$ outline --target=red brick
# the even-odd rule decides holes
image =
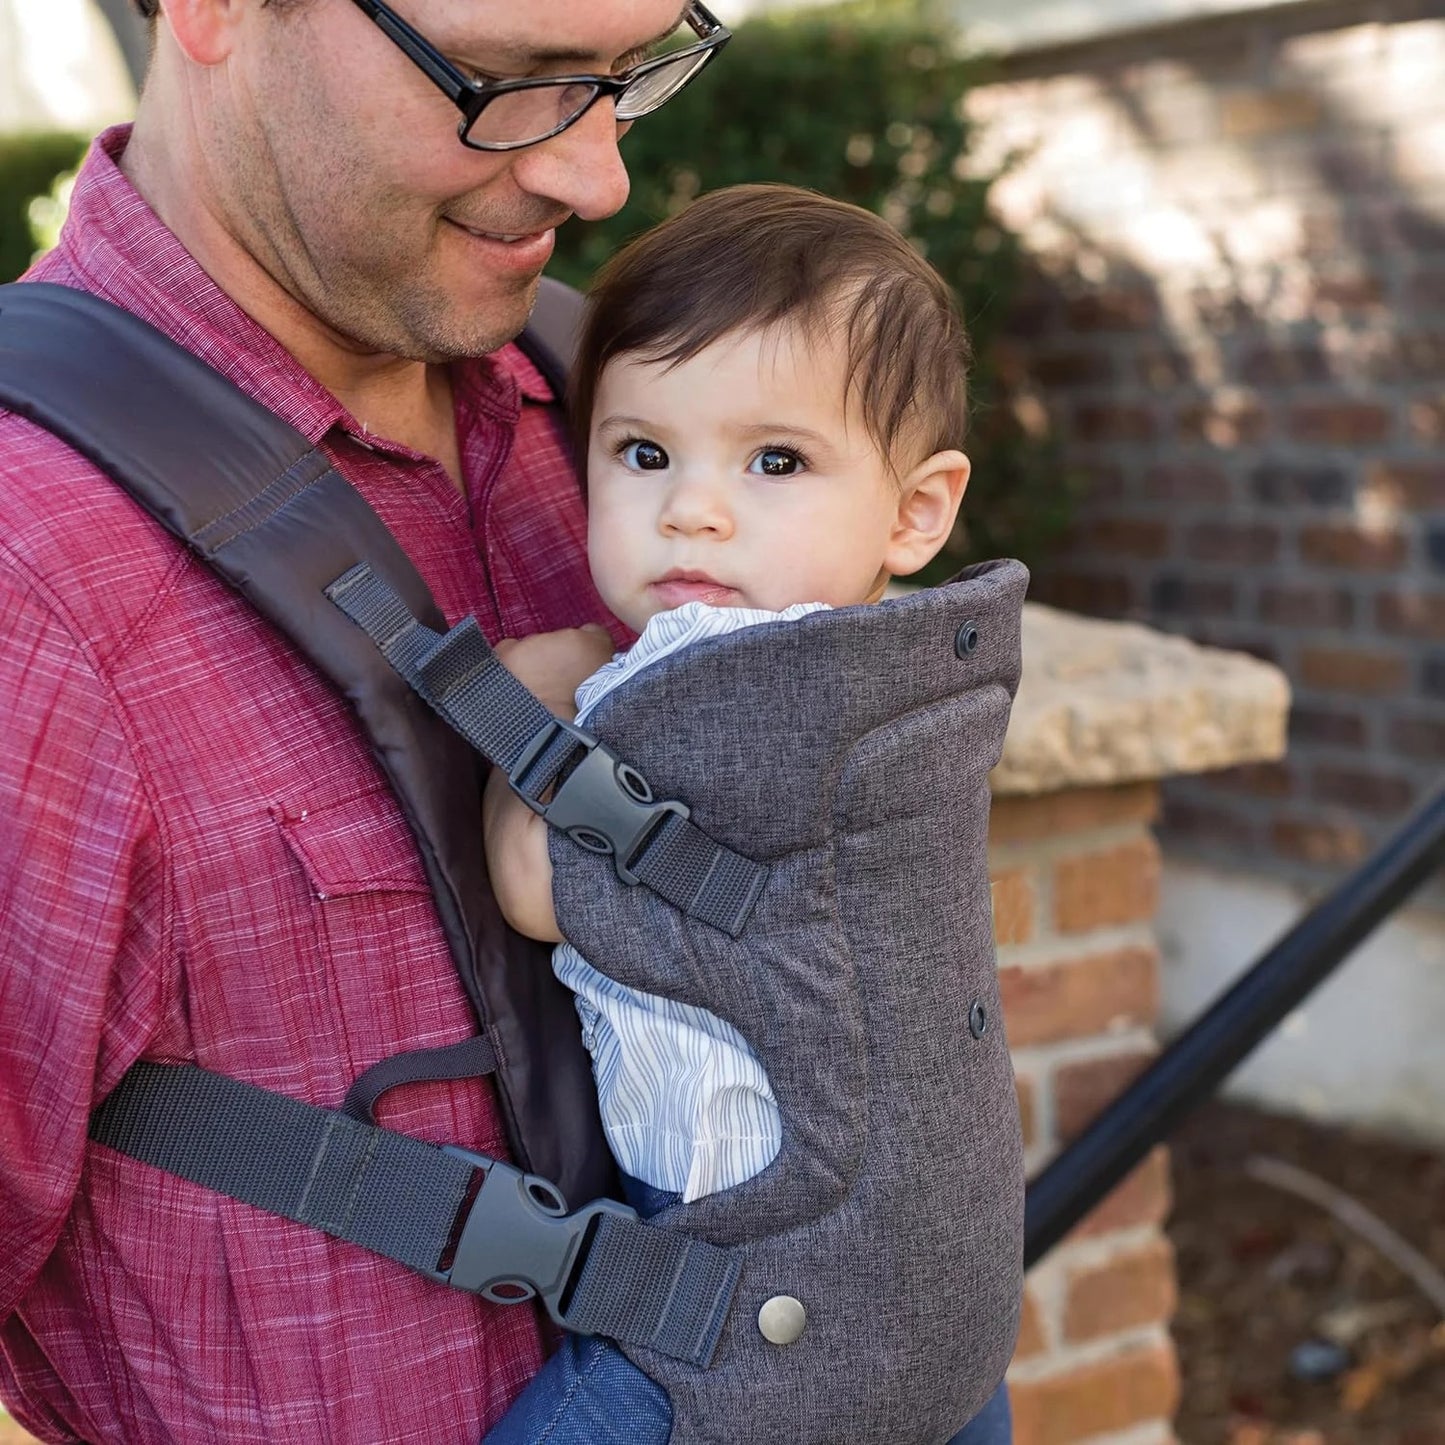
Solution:
[[[1147,442],[1155,439],[1157,431],[1155,416],[1151,408],[1143,405],[1112,402],[1081,404],[1073,411],[1073,431],[1077,440],[1088,443],[1114,443]]]
[[[1313,300],[1316,305],[1329,308],[1333,312],[1377,308],[1385,300],[1385,288],[1379,277],[1364,273],[1317,278],[1313,286]]]
[[[1428,462],[1379,462],[1367,468],[1365,486],[1368,494],[1394,506],[1412,510],[1429,510],[1445,508],[1445,465]],[[1445,403],[1435,407],[1441,422],[1440,427],[1429,436],[1429,440],[1445,440]],[[1412,426],[1415,422],[1417,410],[1427,404],[1419,403],[1412,410]]]
[[[1268,762],[1236,766],[1213,774],[1210,780],[1212,786],[1230,792],[1267,799],[1279,799],[1291,796],[1295,789],[1294,775],[1288,765],[1282,762]]]
[[[1291,709],[1289,720],[1289,731],[1292,741],[1338,747],[1362,748],[1367,745],[1369,733],[1367,721],[1362,714],[1324,707],[1296,704]]]
[[[1171,1344],[1155,1343],[1041,1379],[1011,1382],[1015,1445],[1063,1445],[1124,1430],[1151,1421],[1169,1422],[1177,1408],[1179,1397],[1179,1368]]]
[[[1351,768],[1336,766],[1318,766],[1313,771],[1313,794],[1322,801],[1362,812],[1385,814],[1394,814],[1408,807],[1416,798],[1417,789],[1407,778],[1363,768]]]
[[[1231,139],[1251,138],[1298,130],[1312,130],[1323,117],[1322,99],[1313,90],[1301,88],[1280,88],[1265,90],[1242,90],[1220,96],[1220,114],[1223,133]]]
[[[1445,400],[1412,402],[1409,408],[1409,420],[1412,433],[1420,440],[1435,441],[1445,439]]]
[[[1024,1149],[1032,1148],[1038,1141],[1038,1084],[1031,1076],[1015,1074],[1015,1081]]]
[[[1199,502],[1217,506],[1231,498],[1230,476],[1221,468],[1207,463],[1179,463],[1153,465],[1144,472],[1143,487],[1145,496],[1153,500]]]
[[[1005,1026],[1010,1046],[1020,1047],[1100,1034],[1115,1028],[1149,1025],[1158,1013],[1158,955],[1153,948],[1139,946],[1101,953],[1066,962],[1030,967],[1010,966],[1000,969],[1000,987]]]
[[[1041,1308],[1032,1290],[1026,1288],[1023,1297],[1020,1329],[1015,1349],[1014,1359],[1025,1359],[1043,1352],[1049,1346],[1044,1329]]]
[[[1069,330],[1087,332],[1128,332],[1154,329],[1160,322],[1160,309],[1157,296],[1150,290],[1110,290],[1098,289],[1070,299],[1066,304],[1066,323]]]
[[[1225,562],[1241,566],[1261,566],[1270,564],[1277,558],[1280,548],[1280,533],[1277,527],[1265,524],[1249,524],[1222,522],[1205,522],[1191,527],[1187,534],[1186,544],[1189,555],[1201,560]]]
[[[1400,692],[1408,683],[1408,666],[1402,658],[1364,650],[1320,647],[1301,650],[1299,676],[1304,685],[1324,691],[1353,693],[1365,695],[1388,695]]]
[[[1253,403],[1219,400],[1212,404],[1194,405],[1182,408],[1175,417],[1175,429],[1180,440],[1188,442],[1205,442],[1219,448],[1229,448],[1261,441],[1268,435],[1270,428],[1269,414],[1261,407]]]
[[[1328,381],[1332,374],[1330,360],[1316,344],[1293,345],[1271,344],[1250,349],[1239,359],[1237,377],[1252,386],[1275,388]]]
[[[1390,725],[1390,745],[1392,750],[1427,761],[1445,761],[1445,719],[1421,716],[1395,719]]]
[[[1238,586],[1228,579],[1187,576],[1170,573],[1155,578],[1149,589],[1150,611],[1157,616],[1216,617],[1232,617],[1238,609]]]
[[[1149,560],[1162,558],[1168,554],[1170,542],[1169,525],[1162,521],[1134,518],[1096,518],[1083,523],[1078,529],[1076,546],[1094,556],[1118,556]]]
[[[1118,616],[1129,612],[1134,608],[1135,592],[1130,581],[1116,572],[1105,575],[1076,571],[1062,570],[1044,576],[1030,594],[1057,607],[1096,616]]]
[[[1151,1063],[1155,1055],[1153,1050],[1135,1046],[1116,1054],[1060,1066],[1054,1072],[1054,1112],[1057,1135],[1062,1142],[1072,1141],[1111,1102],[1119,1096]]]
[[[1394,570],[1403,563],[1408,551],[1407,539],[1397,530],[1370,529],[1344,523],[1308,525],[1301,530],[1299,542],[1302,559],[1315,565],[1361,570]]]
[[[1296,818],[1279,818],[1271,825],[1270,837],[1275,850],[1284,857],[1311,864],[1329,866],[1354,864],[1363,859],[1368,851],[1368,839],[1356,824]]]
[[[1105,787],[1083,788],[1033,797],[1008,796],[994,799],[990,816],[989,841],[991,846],[1031,843],[1092,830],[1153,823],[1159,812],[1159,790],[1157,784],[1149,782]]]
[[[1160,868],[1159,850],[1152,836],[1144,835],[1119,845],[1060,860],[1055,868],[1054,885],[1055,924],[1060,932],[1070,934],[1151,919],[1157,910]]]
[[[1114,363],[1109,356],[1096,350],[1078,350],[1074,351],[1045,351],[1029,359],[1029,374],[1040,386],[1054,390],[1105,385],[1112,383],[1114,376]]]
[[[1393,425],[1393,413],[1386,407],[1372,403],[1341,400],[1331,403],[1308,404],[1294,407],[1290,414],[1290,433],[1295,440],[1315,444],[1350,447],[1379,444],[1388,437]]]
[[[1377,625],[1385,632],[1429,639],[1445,639],[1445,592],[1403,592],[1381,596],[1377,601],[1376,612]]]
[[[1222,845],[1246,854],[1253,850],[1257,841],[1254,821],[1237,811],[1172,795],[1165,806],[1163,828],[1168,837]]]
[[[1178,1300],[1173,1250],[1167,1240],[1161,1238],[1093,1267],[1072,1269],[1067,1273],[1064,1318],[1064,1338],[1071,1342],[1084,1342],[1171,1319]]]
[[[1295,627],[1347,627],[1354,621],[1355,597],[1346,589],[1317,586],[1264,586],[1259,594],[1258,613],[1261,620],[1278,626]]]
[[[1066,1240],[1094,1238],[1127,1229],[1162,1224],[1172,1205],[1168,1148],[1160,1144],[1098,1205],[1066,1236]]]
[[[994,874],[991,885],[995,940],[998,946],[1003,947],[1027,943],[1034,936],[1035,894],[1031,870],[1016,868]]]

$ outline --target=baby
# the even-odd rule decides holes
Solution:
[[[617,684],[702,637],[881,599],[891,578],[915,573],[938,553],[953,528],[971,466],[959,447],[965,433],[967,341],[948,286],[890,226],[864,210],[786,186],[742,186],[710,194],[620,252],[594,284],[575,371],[574,409],[586,477],[591,571],[604,602],[639,638],[634,647],[593,671],[610,649],[601,630],[533,637],[498,649],[510,669],[561,712],[574,686],[579,724]],[[558,942],[553,971],[573,993],[593,1062],[603,1123],[630,1201],[644,1214],[731,1188],[767,1168],[782,1144],[778,1108],[763,1066],[734,1027],[701,1009],[617,985],[561,939],[553,909],[546,825],[493,774],[486,799],[486,851],[494,888],[506,919],[527,936]],[[665,1443],[672,1424],[666,1393],[609,1344],[570,1336],[488,1441]],[[1004,1390],[955,1440],[955,1445],[990,1445],[1011,1438]]]

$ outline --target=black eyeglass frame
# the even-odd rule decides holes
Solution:
[[[642,62],[616,75],[578,74],[489,82],[474,82],[419,32],[381,0],[353,0],[359,7],[462,112],[457,138],[470,149],[489,152],[512,151],[549,140],[577,122],[605,95],[619,100],[635,82],[658,69],[693,55],[706,56],[680,85],[640,115],[650,114],[692,82],[730,39],[732,33],[698,0],[691,0],[681,18],[699,38],[697,43]],[[575,113],[544,134],[520,141],[480,142],[470,139],[469,132],[488,105],[499,96],[534,89],[560,88],[575,85],[593,86],[593,94]]]

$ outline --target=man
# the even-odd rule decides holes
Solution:
[[[378,1258],[86,1143],[87,1118],[136,1060],[187,1061],[331,1108],[365,1068],[407,1049],[450,1044],[476,1033],[406,826],[345,703],[286,642],[87,462],[39,428],[0,410],[0,1160],[0,1393],[26,1427],[51,1441],[476,1441],[536,1369],[545,1350],[538,1315],[442,1288]],[[514,347],[561,221],[612,214],[628,191],[618,140],[627,123],[681,87],[724,33],[700,7],[657,0],[327,0],[163,0],[137,123],[100,136],[79,178],[63,243],[30,277],[95,291],[160,328],[318,444],[399,539],[450,621],[472,613],[492,639],[609,621],[586,575],[581,505],[542,377]],[[414,1136],[508,1157],[497,1100],[484,1080],[401,1088],[381,1102],[380,1122]],[[700,58],[666,72],[632,70],[681,25]],[[600,631],[576,631],[578,654],[611,650]],[[600,76],[559,86],[501,84],[565,76]]]

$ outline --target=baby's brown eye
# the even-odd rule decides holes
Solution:
[[[661,470],[668,468],[669,460],[667,452],[657,443],[645,440],[639,440],[628,443],[621,452],[621,458],[625,466],[638,470]]]
[[[789,476],[801,469],[801,459],[796,453],[784,448],[768,448],[757,455],[750,469],[764,475],[776,477]]]

